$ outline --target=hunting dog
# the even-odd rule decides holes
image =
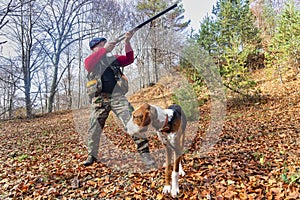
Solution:
[[[179,175],[185,176],[185,173],[182,168],[181,162],[185,136],[184,133],[186,126],[187,122],[186,117],[183,111],[179,105],[174,104],[165,109],[155,105],[145,103],[140,106],[133,112],[130,120],[127,124],[126,127],[128,134],[133,135],[147,131],[149,125],[152,125],[156,130],[158,137],[165,147],[166,153],[165,181],[165,185],[162,193],[171,193],[171,196],[175,198],[179,193],[179,187],[178,183]],[[173,172],[172,169],[171,162],[172,152],[174,153],[174,157]]]

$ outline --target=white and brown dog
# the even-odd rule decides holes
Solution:
[[[186,126],[187,122],[186,117],[183,111],[179,105],[174,104],[165,109],[158,106],[147,104],[149,103],[144,103],[135,110],[132,114],[132,116],[126,127],[127,131],[130,135],[134,135],[139,133],[144,132],[148,129],[149,125],[151,125],[156,129],[158,136],[161,141],[165,146],[166,150],[166,157],[165,180],[165,185],[162,193],[171,193],[172,197],[176,198],[179,193],[179,187],[178,183],[179,175],[185,175],[185,174],[182,168],[181,162],[184,144],[184,133]],[[174,153],[174,159],[173,172],[172,169],[171,162],[172,152]],[[172,170],[172,176],[170,175]]]

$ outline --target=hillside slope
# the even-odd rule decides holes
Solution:
[[[200,151],[205,135],[210,123],[210,101],[199,108],[200,119],[196,122],[191,122],[188,130],[192,140],[186,146],[183,166],[187,176],[180,178],[180,194],[179,199],[300,199],[300,193],[300,100],[300,78],[281,84],[277,79],[265,80],[266,75],[263,70],[256,72],[255,77],[260,81],[258,86],[261,90],[261,97],[254,100],[228,99],[226,120],[223,126],[223,130],[212,150],[204,155]],[[135,171],[131,167],[141,165],[137,157],[129,157],[136,154],[133,142],[124,132],[118,121],[111,116],[105,128],[105,136],[101,152],[100,162],[90,167],[84,167],[80,164],[86,159],[86,150],[85,143],[88,120],[88,109],[72,111],[65,111],[48,114],[31,120],[13,120],[0,123],[0,199],[53,199],[57,198],[66,199],[133,199],[171,199],[169,195],[162,195],[164,173],[162,167],[148,171]],[[143,89],[131,97],[130,101],[136,106],[145,101],[166,107],[171,102],[170,97],[180,82],[177,76],[163,78],[160,83],[148,88]],[[151,151],[155,153],[160,153],[164,150],[154,134],[149,134]],[[163,159],[157,160],[162,165]]]

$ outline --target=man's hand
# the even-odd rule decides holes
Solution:
[[[134,33],[134,31],[129,31],[131,32],[126,32],[125,37],[125,43],[129,43],[131,38],[132,38],[132,37]]]
[[[104,47],[108,53],[109,52],[110,52],[115,48],[116,42],[107,42]]]

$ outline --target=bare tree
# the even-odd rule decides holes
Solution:
[[[264,50],[267,50],[269,44],[271,39],[274,35],[276,31],[276,27],[278,22],[278,18],[286,0],[252,0],[250,1],[252,15],[253,14],[256,18],[255,22],[257,27],[259,28],[262,41],[262,43]]]
[[[20,79],[21,73],[17,67],[16,67],[11,59],[0,57],[1,64],[0,67],[0,91],[1,95],[0,104],[0,116],[2,119],[11,118],[13,117],[13,112],[15,104],[14,100],[17,89],[19,89],[18,86]]]
[[[65,90],[68,104],[67,102],[67,108],[70,109],[71,109],[72,105],[72,75],[71,71],[72,67],[72,60],[76,58],[72,57],[74,58],[70,58],[70,54],[68,50],[67,59],[67,75],[65,83]]]
[[[188,27],[190,21],[183,21],[183,14],[184,10],[180,5],[177,8],[155,20],[150,23],[149,29],[144,29],[146,33],[141,31],[141,41],[139,44],[139,49],[145,49],[139,53],[140,58],[138,58],[139,72],[143,73],[145,74],[140,74],[140,77],[146,76],[143,81],[146,80],[148,81],[140,86],[144,87],[152,83],[156,83],[161,76],[161,69],[165,69],[169,66],[165,66],[166,60],[171,58],[176,54],[180,54],[179,47],[183,40],[178,37],[180,33]],[[137,13],[138,17],[144,20],[151,17],[156,14],[162,10],[162,8],[166,8],[173,4],[176,2],[171,0],[165,1],[159,0],[139,0],[137,4]],[[174,34],[174,32],[178,32],[178,34]],[[181,1],[175,1],[178,3]],[[143,61],[147,59],[147,62]]]
[[[75,83],[74,79],[75,77],[75,73],[72,73],[73,67],[73,62],[75,59],[71,52],[72,48],[70,46],[66,51],[63,59],[62,59],[64,64],[62,65],[65,65],[64,70],[61,74],[60,78],[59,78],[58,82],[60,82],[60,86],[56,89],[58,90],[57,92],[56,99],[58,99],[60,100],[59,106],[64,109],[70,109],[72,108],[73,100],[72,96],[73,92],[73,86]],[[63,72],[66,71],[66,74]],[[59,94],[59,99],[58,97]]]
[[[26,116],[31,118],[32,114],[32,104],[33,106],[32,98],[35,99],[35,97],[32,97],[32,80],[35,74],[39,70],[41,63],[43,63],[45,57],[42,56],[42,52],[40,48],[37,48],[37,40],[34,38],[38,37],[39,33],[36,28],[35,23],[39,18],[42,11],[42,5],[38,4],[36,0],[32,0],[27,2],[21,0],[20,6],[14,12],[10,17],[10,22],[7,26],[6,32],[7,38],[16,43],[17,49],[17,60],[19,60],[18,64],[22,70],[22,78],[24,85],[22,90],[25,94]]]
[[[91,28],[94,30],[98,30],[96,35],[105,36],[109,39],[116,39],[117,36],[132,28],[133,28],[134,23],[132,6],[130,3],[122,2],[114,0],[95,0],[93,4],[91,15],[90,14],[91,20]]]
[[[52,64],[52,78],[50,86],[47,109],[48,112],[52,112],[53,108],[54,99],[59,83],[59,77],[61,76],[59,70],[60,62],[62,54],[67,48],[79,40],[83,40],[93,33],[88,28],[78,37],[79,30],[77,28],[78,23],[87,23],[81,19],[86,19],[84,16],[85,14],[91,6],[92,0],[49,0],[47,3],[46,8],[43,14],[43,19],[39,23],[40,29],[44,31],[44,37],[47,38],[47,43],[40,43],[42,46]],[[64,68],[63,72],[66,70]]]
[[[6,4],[1,1],[0,4],[1,9],[0,10],[0,30],[10,21],[6,19],[8,18],[7,17],[10,12],[12,12],[15,7],[13,6],[12,5],[13,0],[11,0]],[[0,45],[5,43],[8,41],[0,41]]]

